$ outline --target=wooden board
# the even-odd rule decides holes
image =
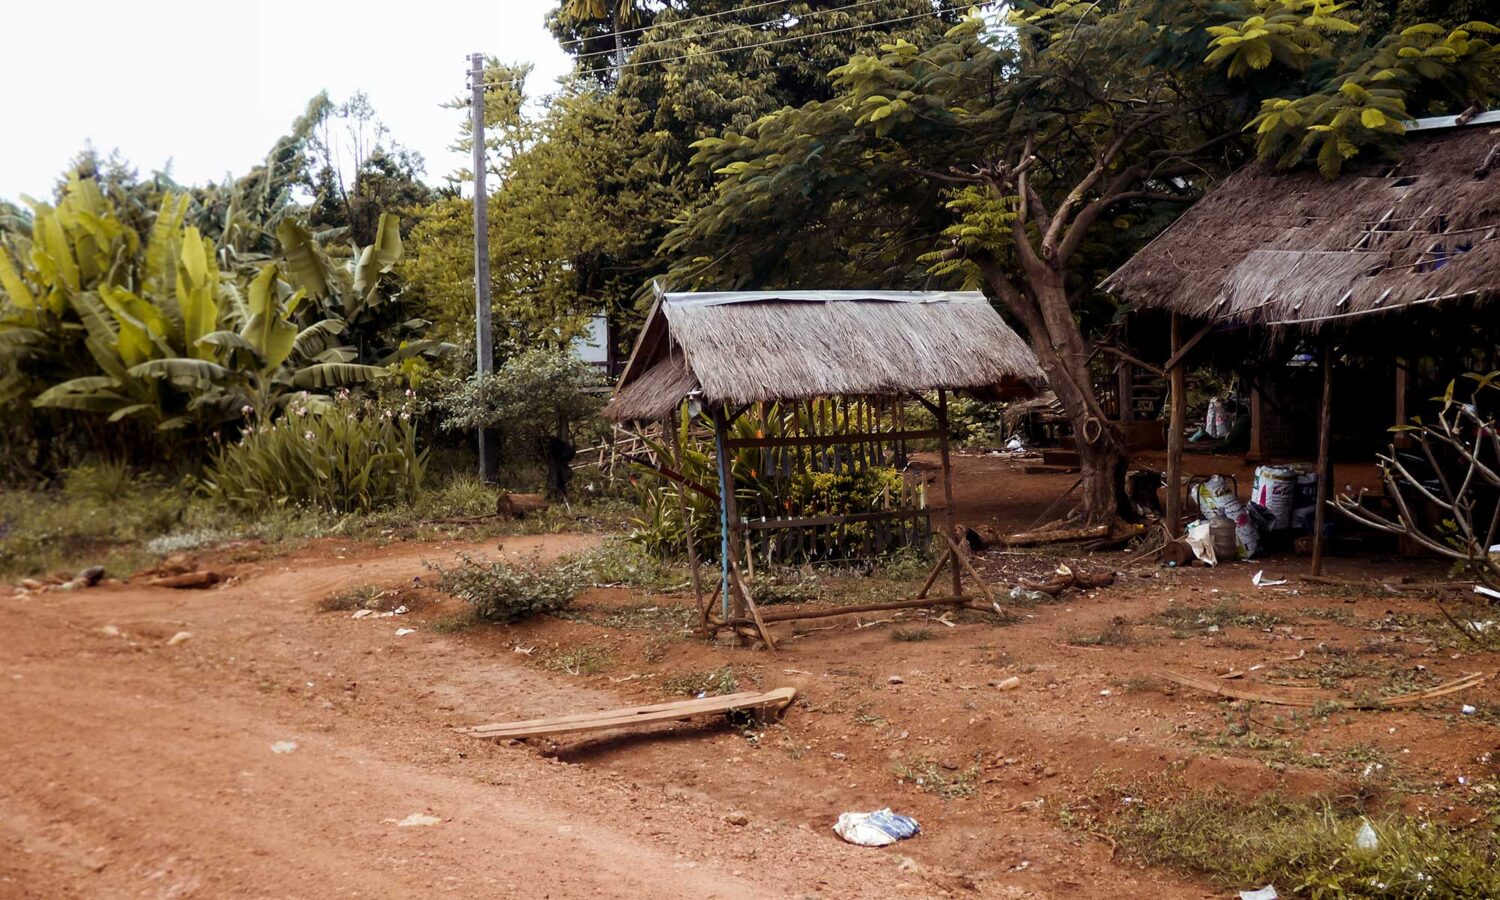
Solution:
[[[485,739],[510,739],[596,731],[671,721],[738,710],[768,710],[774,713],[782,712],[796,696],[795,688],[785,687],[762,693],[747,692],[651,705],[521,721],[455,728],[458,733]]]

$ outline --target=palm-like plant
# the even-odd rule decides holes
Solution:
[[[109,421],[142,420],[165,432],[189,427],[202,432],[242,417],[248,409],[270,413],[293,391],[342,387],[389,374],[391,365],[441,347],[417,338],[425,322],[385,322],[401,314],[381,279],[402,255],[397,218],[383,216],[375,246],[355,249],[355,259],[346,267],[333,266],[309,232],[287,219],[276,228],[284,259],[264,263],[246,283],[220,268],[221,250],[187,221],[189,197],[169,194],[162,200],[145,246],[92,181],[74,177],[56,207],[34,202],[31,237],[12,236],[10,249],[0,245],[0,382],[0,403],[30,402],[37,407],[107,414]],[[346,344],[343,335],[359,332],[361,347]]]

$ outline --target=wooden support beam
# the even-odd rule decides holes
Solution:
[[[1168,364],[1170,387],[1170,414],[1168,430],[1168,448],[1166,482],[1167,493],[1164,524],[1170,537],[1176,538],[1181,532],[1182,502],[1182,460],[1186,413],[1186,399],[1185,376],[1182,365]],[[1181,322],[1180,314],[1173,312],[1170,321],[1170,337],[1173,360],[1180,360],[1182,355]]]
[[[620,457],[694,491],[711,500],[718,502],[719,498],[705,486],[689,478],[672,468],[664,465],[653,463],[646,458],[627,453],[621,452]]]
[[[1328,340],[1323,347],[1323,377],[1321,399],[1319,407],[1318,450],[1317,468],[1318,474],[1311,568],[1311,575],[1321,576],[1326,539],[1324,535],[1325,513],[1331,485],[1331,424],[1334,356],[1332,342]]]
[[[996,601],[982,577],[974,567],[963,550],[952,536],[948,536],[947,540],[954,558],[960,563],[974,581],[975,586],[989,604],[994,604]]]
[[[1183,359],[1213,328],[1213,323],[1209,322],[1185,342],[1179,342],[1175,347],[1172,354],[1163,366],[1163,371],[1170,372],[1179,367]],[[1178,321],[1179,314],[1173,313],[1173,322]]]
[[[1394,425],[1408,425],[1410,416],[1408,402],[1410,373],[1409,362],[1403,358],[1397,358],[1395,365],[1394,390]],[[1407,432],[1402,431],[1394,433],[1393,444],[1396,448],[1405,449],[1411,445],[1411,438]]]
[[[973,598],[962,596],[949,597],[924,598],[849,606],[820,608],[800,611],[784,610],[761,613],[762,623],[772,623],[867,613],[941,606],[961,606],[969,604]],[[712,622],[712,626],[720,628],[755,624],[752,620],[745,618],[732,618],[727,622]]]
[[[899,440],[937,439],[941,433],[936,429],[894,432],[848,433],[819,435],[773,436],[758,438],[733,438],[725,440],[726,447],[733,449],[801,446],[824,446],[887,442]]]
[[[1258,462],[1265,460],[1268,456],[1265,444],[1265,425],[1266,405],[1263,393],[1258,387],[1252,386],[1250,392],[1249,411],[1251,423],[1248,454],[1247,459]]]
[[[1159,367],[1143,360],[1117,347],[1106,345],[1100,345],[1099,349],[1117,356],[1124,362],[1143,368],[1159,376],[1164,376],[1166,372],[1165,367]]]

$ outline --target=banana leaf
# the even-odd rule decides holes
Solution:
[[[287,219],[277,226],[276,233],[286,261],[288,274],[294,286],[303,289],[315,300],[320,300],[331,294],[332,274],[329,265],[307,229]]]
[[[346,386],[368,382],[391,374],[388,370],[373,366],[344,363],[319,363],[297,371],[292,378],[292,384],[296,387],[304,389],[323,389]]]

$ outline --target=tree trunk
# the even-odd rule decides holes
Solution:
[[[1095,392],[1089,368],[1089,353],[1066,291],[1063,274],[1051,269],[1029,272],[1030,280],[1022,293],[998,268],[984,267],[987,279],[1021,322],[1049,384],[1071,422],[1080,459],[1083,512],[1087,524],[1110,524],[1122,518],[1135,519],[1124,481],[1129,462],[1122,433],[1118,425],[1109,420]]]

